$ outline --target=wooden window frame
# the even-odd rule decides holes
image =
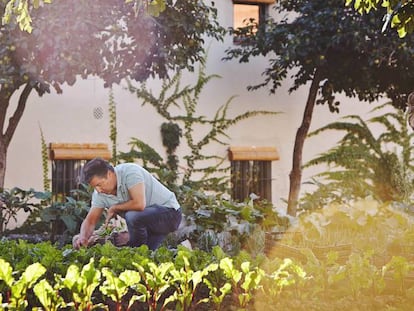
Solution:
[[[279,160],[279,154],[276,148],[272,147],[230,147],[228,151],[229,160],[231,161],[231,170],[232,198],[237,201],[242,201],[249,197],[250,193],[254,193],[260,197],[260,200],[266,200],[271,202],[272,198],[272,161]]]
[[[233,0],[233,10],[235,9],[235,5],[256,5],[258,6],[259,14],[257,23],[260,24],[264,22],[268,13],[268,8],[270,5],[275,3],[275,0]],[[245,37],[244,35],[238,35],[234,34],[233,39],[233,43],[237,45],[239,45],[248,44],[248,40],[246,40],[248,36]],[[233,23],[233,27],[235,26]]]
[[[66,196],[70,195],[70,190],[78,189],[81,182],[81,174],[83,166],[87,161],[96,157],[100,157],[108,160],[111,158],[111,154],[106,143],[51,143],[49,146],[49,157],[52,162],[52,193],[55,200],[60,201],[65,200]]]

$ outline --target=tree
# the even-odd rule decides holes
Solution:
[[[327,104],[331,112],[339,111],[339,103],[335,99],[336,94],[343,93],[349,97],[356,97],[361,101],[372,102],[384,96],[388,97],[396,107],[404,108],[407,96],[412,90],[414,83],[414,50],[414,38],[407,37],[404,42],[395,36],[387,36],[378,31],[379,14],[362,15],[350,8],[345,8],[342,0],[304,0],[298,1],[280,0],[276,8],[279,14],[285,13],[289,16],[278,21],[271,19],[259,26],[256,32],[254,23],[235,31],[239,36],[244,37],[243,45],[227,50],[226,59],[236,58],[245,63],[255,56],[273,54],[264,73],[265,78],[263,83],[249,87],[250,91],[270,84],[271,93],[275,92],[283,80],[289,79],[292,83],[289,92],[293,92],[302,86],[309,85],[309,91],[301,124],[297,131],[294,145],[288,202],[288,214],[296,215],[302,175],[302,157],[304,142],[309,130],[315,104]]]
[[[412,33],[414,29],[414,2],[411,0],[346,0],[345,2],[347,6],[353,5],[356,10],[361,14],[368,13],[372,10],[376,10],[382,7],[385,12],[383,18],[384,24],[383,22],[382,31],[386,31],[388,27],[395,28],[397,30],[399,37],[403,38],[408,34]]]
[[[30,11],[31,7],[37,9],[45,4],[51,4],[53,0],[33,0],[31,4],[28,0],[8,0],[4,10],[2,21],[3,24],[8,24],[13,19],[19,26],[22,31],[32,32],[32,21]],[[145,9],[150,15],[154,16],[158,16],[161,12],[165,10],[165,5],[166,0],[125,0],[125,3],[134,3],[134,11],[136,12],[141,9]]]
[[[106,87],[116,84],[126,77],[138,81],[145,81],[149,76],[167,78],[170,71],[185,68],[193,71],[193,64],[201,60],[204,54],[203,44],[206,36],[221,39],[224,31],[216,21],[216,9],[207,5],[201,0],[167,0],[167,6],[160,16],[149,16],[145,10],[133,10],[133,3],[127,3],[123,0],[54,0],[52,4],[30,12],[33,19],[33,33],[22,32],[13,21],[0,27],[0,130],[0,189],[4,186],[7,152],[11,140],[25,109],[26,101],[34,89],[40,96],[52,89],[60,93],[62,84],[73,85],[78,78],[85,78],[92,75],[103,79]],[[13,95],[18,97],[17,109],[9,113],[10,119],[6,123],[6,117]],[[0,0],[0,9],[4,9],[7,0]]]

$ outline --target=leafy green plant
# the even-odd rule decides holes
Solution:
[[[238,270],[234,265],[232,259],[227,257],[221,260],[219,266],[223,271],[225,275],[232,284],[233,293],[237,300],[238,304],[241,308],[245,309],[250,301],[252,300],[255,289],[256,291],[260,286],[261,279],[265,273],[262,269],[256,268],[251,270],[249,262],[243,262],[241,265],[241,270]]]
[[[411,279],[413,270],[412,256],[396,256],[383,266],[374,264],[372,257],[375,253],[365,249],[355,251],[346,262],[338,263],[336,254],[332,252],[324,259],[312,259],[310,251],[307,263],[301,263],[289,258],[268,258],[259,262],[244,252],[230,258],[217,246],[211,252],[193,251],[180,246],[175,250],[161,249],[158,255],[144,247],[136,248],[117,248],[112,245],[102,245],[74,250],[70,247],[54,250],[62,254],[49,256],[42,245],[0,240],[0,308],[7,310],[93,310],[202,310],[256,310],[277,309],[308,310],[310,303],[316,311],[351,309],[360,310],[364,308],[407,310],[411,307],[414,284]],[[35,263],[41,256],[50,258]],[[53,258],[61,263],[48,264]],[[5,248],[11,254],[5,259]],[[43,252],[33,250],[39,247]],[[392,217],[386,217],[392,222]]]
[[[79,232],[81,224],[89,209],[92,188],[85,184],[81,184],[79,189],[70,190],[70,196],[66,196],[65,201],[58,201],[52,202],[50,199],[47,206],[41,209],[37,215],[30,215],[27,221],[23,224],[22,229],[27,228],[35,223],[42,224],[46,232],[50,232],[50,239],[55,242],[59,237],[61,244],[69,241],[73,235]]]
[[[235,255],[245,246],[246,240],[258,227],[270,232],[273,228],[279,228],[279,230],[285,230],[289,224],[289,220],[277,212],[270,203],[262,201],[254,201],[236,202],[221,195],[211,194],[207,194],[203,192],[188,188],[188,192],[184,195],[183,191],[179,196],[186,215],[186,221],[188,238],[200,248],[206,251],[211,250],[214,246],[218,245],[229,254]]]
[[[45,311],[57,311],[67,306],[62,296],[59,295],[59,290],[58,286],[52,287],[46,279],[41,279],[35,286],[34,284],[33,290],[36,296],[44,308]]]
[[[372,252],[366,252],[362,255],[354,253],[350,255],[348,262],[344,270],[349,287],[348,287],[351,291],[353,297],[356,299],[362,294],[364,289],[368,289],[373,287],[377,268],[371,263],[370,258],[372,256]]]
[[[385,111],[381,115],[372,117],[367,121],[356,115],[346,116],[344,120],[329,124],[313,132],[309,136],[314,136],[329,130],[344,131],[344,135],[336,147],[332,148],[309,162],[304,166],[326,165],[330,168],[317,175],[315,179],[321,179],[322,183],[318,181],[314,183],[319,187],[312,193],[308,193],[302,198],[301,209],[312,209],[321,207],[333,201],[341,202],[356,198],[364,198],[370,196],[383,202],[391,201],[410,202],[414,188],[414,169],[413,152],[414,134],[408,125],[404,112],[393,107],[388,103],[375,108],[372,113]],[[372,126],[382,127],[384,131],[379,135],[375,135]]]
[[[171,302],[175,302],[175,310],[182,311],[192,310],[201,304],[209,301],[209,297],[197,297],[196,293],[199,288],[205,281],[206,276],[211,272],[218,270],[218,264],[211,264],[201,270],[193,271],[187,258],[183,257],[185,266],[180,269],[173,269],[169,272],[172,276],[172,283],[175,288],[175,292],[166,299],[165,304]]]
[[[62,230],[60,227],[60,233],[68,235],[73,235],[79,232],[80,227],[81,223],[85,217],[89,209],[89,203],[82,200],[77,200],[72,197],[66,197],[66,202],[55,202],[50,206],[42,210],[41,215],[41,221],[48,223],[58,223],[62,222],[64,226]]]
[[[232,289],[231,283],[227,282],[226,281],[223,285],[217,286],[217,284],[216,283],[212,283],[209,279],[205,279],[204,282],[207,286],[210,292],[209,294],[212,302],[215,307],[215,310],[220,311],[222,307],[223,302],[227,295],[229,295]]]
[[[109,268],[104,267],[102,270],[102,273],[105,278],[104,282],[99,288],[103,295],[108,297],[117,304],[115,308],[118,311],[122,310],[122,298],[127,294],[129,289],[139,284],[140,280],[140,275],[138,271],[130,270],[126,270],[121,273],[118,278]],[[129,310],[132,306],[135,301],[139,300],[145,295],[138,296],[134,295],[129,301],[127,310]]]
[[[399,256],[393,256],[389,263],[386,264],[385,269],[387,271],[392,272],[393,277],[398,283],[401,294],[405,296],[407,292],[406,279],[410,272],[414,270],[414,265],[413,263],[408,261],[405,257]]]
[[[164,122],[161,126],[161,133],[163,145],[166,147],[167,155],[168,156],[166,164],[168,169],[171,173],[171,177],[165,180],[166,184],[170,186],[177,182],[178,176],[178,165],[179,161],[177,155],[176,157],[175,152],[180,143],[180,139],[182,136],[182,131],[178,124],[171,122]]]
[[[51,191],[50,190],[49,167],[49,159],[48,148],[45,139],[44,134],[42,129],[39,124],[40,133],[41,137],[41,154],[42,158],[43,178],[43,188],[45,192]]]
[[[216,112],[212,118],[199,114],[197,110],[201,93],[208,82],[215,78],[219,78],[219,75],[205,75],[205,58],[200,64],[196,82],[192,85],[181,86],[181,72],[176,73],[171,79],[163,81],[162,87],[158,95],[154,95],[152,91],[147,89],[146,84],[136,87],[129,83],[129,90],[137,95],[139,99],[144,100],[142,105],[151,104],[160,116],[167,120],[161,129],[164,135],[169,134],[174,136],[172,140],[168,139],[167,152],[170,156],[173,149],[177,148],[179,143],[178,138],[182,135],[186,145],[191,150],[184,158],[186,165],[185,169],[182,173],[182,185],[187,185],[197,189],[217,191],[222,191],[226,189],[227,179],[218,178],[213,175],[226,172],[229,168],[224,165],[225,159],[215,154],[206,153],[206,147],[212,143],[217,143],[221,145],[228,145],[225,141],[227,137],[226,130],[239,122],[258,115],[275,115],[279,113],[270,111],[249,111],[233,117],[228,117],[228,110],[234,96],[227,100]],[[198,139],[193,130],[198,127],[206,128],[205,135]],[[184,114],[174,114],[172,110],[178,107],[184,109]],[[178,160],[174,158],[174,165],[163,165],[172,169],[178,168]],[[173,140],[173,146],[169,146]],[[169,129],[166,131],[167,125]]]
[[[7,227],[11,220],[17,221],[17,214],[22,211],[32,214],[36,214],[40,210],[44,203],[46,201],[51,197],[46,193],[36,191],[33,189],[25,190],[15,187],[9,190],[4,189],[0,189],[0,232],[6,231]]]
[[[274,283],[277,295],[279,295],[284,288],[294,285],[296,286],[295,288],[297,289],[299,284],[303,284],[303,282],[307,277],[307,273],[302,267],[292,260],[286,257],[281,264],[270,276]]]
[[[92,297],[94,291],[99,285],[101,278],[101,271],[97,270],[94,266],[94,259],[91,259],[89,263],[82,267],[81,271],[78,266],[74,265],[69,266],[65,277],[60,277],[58,281],[63,290],[67,289],[72,297],[72,302],[67,304],[79,310],[90,310],[94,305]]]
[[[136,290],[144,296],[142,300],[146,302],[149,311],[156,311],[159,307],[162,311],[168,301],[162,296],[170,288],[172,276],[170,275],[170,271],[175,268],[172,262],[162,263],[159,265],[157,265],[153,262],[148,262],[144,267],[142,264],[134,263],[134,265],[139,272],[140,273],[142,282],[136,285]]]
[[[9,289],[9,297],[7,302],[7,310],[25,310],[28,305],[27,298],[27,290],[33,287],[37,280],[44,274],[46,270],[41,264],[37,263],[32,264],[26,268],[24,272],[21,275],[19,279],[15,279],[13,275],[13,269],[9,263],[0,258],[0,281],[3,281]]]
[[[110,132],[110,139],[112,143],[112,162],[113,164],[117,164],[117,126],[116,122],[117,120],[116,115],[117,117],[116,110],[116,103],[114,97],[113,90],[114,89],[110,88],[109,95],[109,102],[108,106],[110,123],[109,122]]]

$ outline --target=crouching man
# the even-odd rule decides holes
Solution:
[[[162,184],[144,168],[134,163],[123,163],[114,167],[108,162],[100,158],[96,158],[86,163],[83,169],[83,180],[94,188],[92,196],[91,207],[81,226],[80,233],[73,238],[73,246],[76,250],[83,246],[87,247],[94,232],[95,228],[103,213],[106,209],[105,225],[108,225],[110,220],[118,215],[124,218],[128,229],[128,234],[120,236],[129,241],[117,241],[119,245],[125,244],[132,247],[137,247],[145,244],[152,250],[157,249],[169,233],[178,229],[182,216],[181,209],[174,193]]]

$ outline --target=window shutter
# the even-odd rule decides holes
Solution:
[[[236,161],[245,160],[250,161],[254,160],[263,161],[272,161],[280,159],[278,151],[275,147],[254,147],[256,146],[244,147],[233,146],[229,148],[229,159],[232,161]]]
[[[249,197],[250,193],[254,193],[262,199],[270,201],[272,197],[271,188],[272,177],[271,168],[271,161],[279,160],[279,153],[275,147],[254,147],[256,146],[243,147],[231,146],[228,151],[229,160],[231,161],[231,172],[232,198],[236,200],[242,201]]]
[[[272,4],[276,2],[275,0],[233,0],[233,3],[244,4]]]
[[[107,144],[101,143],[86,143],[82,144],[76,143],[50,143],[50,160],[89,160],[94,158],[99,157],[103,158],[107,160],[111,158],[111,154],[108,148]]]

